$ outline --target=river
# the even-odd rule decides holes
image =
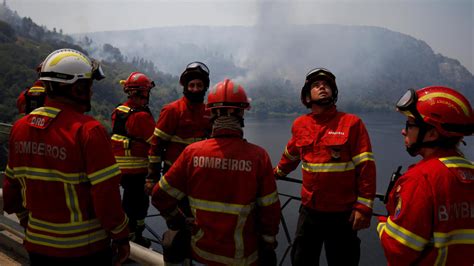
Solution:
[[[364,122],[370,135],[377,168],[377,192],[385,193],[391,173],[401,164],[403,173],[409,165],[419,161],[420,157],[412,158],[405,151],[401,131],[404,127],[405,117],[394,112],[389,114],[380,114],[376,113],[358,114]],[[244,137],[249,141],[266,149],[270,156],[275,166],[278,162],[290,136],[290,130],[294,117],[276,118],[257,118],[251,117],[245,119]],[[361,239],[361,254],[360,265],[384,265],[385,261],[382,249],[380,245],[376,231],[376,219],[372,218],[371,228],[358,232]],[[291,238],[293,238],[298,215],[299,202],[293,200],[284,208],[283,213]],[[299,197],[301,185],[282,181],[277,181],[279,192]],[[282,258],[288,245],[284,230],[281,225],[278,237],[279,244],[277,251],[279,262]],[[460,148],[468,158],[474,160],[474,137],[468,137],[465,141],[469,144]],[[161,218],[151,217],[145,221],[161,234],[165,228]],[[374,210],[379,213],[384,213],[385,210],[383,204],[376,200]],[[299,168],[289,175],[294,178],[301,179],[301,169]],[[290,265],[289,253],[284,260],[283,265]],[[323,250],[320,265],[327,265],[325,259]],[[288,198],[281,195],[280,200],[283,205]],[[156,210],[152,208],[149,213],[156,214]],[[161,250],[158,244],[154,246],[157,250]],[[345,252],[341,250],[341,257]]]

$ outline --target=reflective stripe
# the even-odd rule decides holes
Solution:
[[[262,197],[257,198],[256,201],[257,205],[263,207],[271,205],[277,202],[278,202],[279,198],[278,197],[277,191],[275,191],[271,193]]]
[[[458,230],[454,230],[447,233],[435,232],[434,233],[434,246],[438,248],[447,246],[455,244],[474,244],[474,229],[460,229]]]
[[[225,213],[239,215],[247,215],[255,208],[255,203],[247,204],[249,205],[236,204],[221,202],[198,199],[188,196],[191,207],[201,210],[213,212]]]
[[[201,210],[212,212],[223,213],[238,215],[237,222],[234,233],[235,251],[234,258],[240,260],[244,259],[244,249],[245,251],[243,236],[243,230],[248,216],[255,207],[255,203],[253,203],[246,205],[229,203],[205,200],[193,198],[188,196],[189,201],[190,205],[193,210],[194,214],[196,209]]]
[[[123,112],[128,113],[131,109],[130,107],[123,105],[119,106],[116,108],[116,109]]]
[[[390,217],[389,217],[385,228],[384,231],[393,238],[395,239],[402,244],[413,249],[417,251],[422,251],[427,243],[429,241],[411,232],[400,226],[399,226],[392,221]]]
[[[15,178],[14,173],[14,171],[7,165],[4,173],[6,176],[12,179],[14,179]]]
[[[170,185],[166,179],[166,176],[164,176],[160,179],[159,184],[160,188],[172,197],[178,200],[181,200],[183,197],[184,199],[185,194],[178,189],[175,188]]]
[[[90,182],[88,181],[86,173],[65,173],[57,170],[49,169],[38,168],[28,167],[15,167],[13,170],[15,178],[22,178],[22,177],[35,180],[40,180],[54,182],[60,182],[72,184],[77,184],[86,182]]]
[[[114,234],[119,234],[121,232],[128,226],[129,218],[125,215],[124,219],[121,224],[120,223],[119,225],[110,231]]]
[[[309,172],[342,172],[354,170],[354,165],[352,161],[348,162],[340,163],[313,163],[303,162],[302,165],[303,170],[305,170]]]
[[[161,163],[162,161],[160,156],[148,156],[148,159],[150,163]]]
[[[60,109],[51,107],[41,107],[32,111],[30,114],[35,115],[39,115],[46,116],[51,118],[55,118],[61,111]]]
[[[443,248],[438,249],[438,252],[436,260],[434,264],[434,265],[439,266],[445,266],[446,264],[448,249],[447,247],[443,247]]]
[[[21,186],[22,202],[22,205],[25,209],[26,207],[26,189],[27,189],[25,177],[21,177],[17,179],[20,182]]]
[[[28,90],[28,93],[41,93],[45,92],[45,88],[43,87],[34,87],[36,86],[32,87]]]
[[[373,208],[373,204],[374,204],[373,200],[367,199],[368,198],[358,197],[357,200],[357,202],[361,204],[366,206],[367,207],[372,209]]]
[[[298,155],[291,155],[288,151],[287,147],[285,147],[284,155],[290,160],[292,161],[296,161],[300,159],[299,153]]]
[[[96,184],[104,181],[121,174],[120,169],[119,169],[117,164],[114,164],[101,170],[95,172],[89,175],[89,179],[92,185],[96,185]]]
[[[256,251],[247,257],[243,257],[239,258],[235,257],[233,258],[220,255],[209,252],[198,248],[196,244],[202,237],[204,233],[202,230],[199,230],[196,235],[192,236],[191,246],[194,252],[199,256],[207,260],[217,262],[226,265],[250,265],[258,260],[258,251]]]
[[[64,187],[66,204],[70,212],[70,221],[73,222],[78,222],[82,221],[82,215],[79,204],[79,200],[77,196],[77,194],[75,190],[74,185],[70,184],[64,183]]]
[[[185,138],[187,139],[179,138],[181,137],[174,135],[176,136],[172,136],[170,140],[172,142],[186,144],[188,145],[205,139],[206,138]]]
[[[374,156],[372,152],[366,152],[362,153],[353,157],[352,160],[352,161],[354,164],[356,166],[363,162],[368,161],[374,161]]]
[[[26,241],[36,244],[46,246],[58,248],[63,249],[73,248],[90,245],[90,244],[107,238],[107,234],[106,234],[105,230],[102,230],[85,235],[71,237],[67,237],[63,236],[58,237],[36,233],[30,232],[32,231],[27,230],[25,235]]]
[[[157,128],[156,127],[153,134],[158,137],[166,141],[169,141],[170,140],[172,136]]]
[[[153,135],[151,135],[147,140],[146,138],[146,142],[149,144],[151,144],[152,138],[153,140]]]
[[[385,230],[386,224],[385,222],[379,222],[379,224],[377,226],[377,231],[380,239],[382,238],[382,234]]]
[[[85,221],[66,223],[55,223],[44,221],[34,218],[30,214],[29,219],[29,224],[28,226],[36,230],[38,230],[51,233],[64,235],[65,234],[73,234],[82,233],[96,229],[101,229],[101,225],[98,219],[94,219]]]
[[[120,169],[130,169],[147,168],[148,166],[148,158],[139,157],[119,156],[115,156],[118,165]]]
[[[454,156],[456,157],[451,157],[439,158],[439,160],[449,168],[467,168],[474,169],[474,163],[462,157],[460,157]]]
[[[125,149],[129,149],[130,145],[130,138],[127,137],[122,135],[117,134],[113,134],[111,138],[113,141],[122,142],[123,144],[123,148]]]
[[[277,165],[276,169],[276,173],[277,175],[282,177],[288,175],[280,169],[279,168]]]
[[[174,163],[168,160],[166,160],[163,162],[167,165],[171,166],[171,165]]]

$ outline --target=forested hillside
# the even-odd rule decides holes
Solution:
[[[51,52],[60,48],[73,48],[88,54],[87,45],[80,43],[74,44],[72,38],[55,29],[51,31],[37,25],[29,18],[20,18],[13,12],[4,6],[0,6],[0,45],[0,88],[0,122],[10,123],[18,118],[16,107],[16,99],[21,91],[32,85],[37,77],[36,66]],[[129,59],[121,55],[120,50],[109,44],[103,44],[100,49],[102,54],[110,56],[106,58],[99,58],[107,78],[95,83],[92,108],[91,114],[101,121],[105,126],[109,126],[109,117],[115,106],[126,99],[118,80],[126,79],[132,71],[142,71],[151,77],[157,85],[152,92],[150,107],[157,117],[162,105],[179,97],[181,88],[178,87],[177,77],[157,71],[153,63],[138,57]]]

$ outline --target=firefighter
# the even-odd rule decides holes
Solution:
[[[188,146],[154,189],[152,196],[152,203],[161,213],[166,220],[169,230],[164,235],[164,248],[173,249],[173,254],[182,255],[182,250],[188,250],[190,233],[192,256],[194,260],[207,265],[268,265],[276,265],[276,256],[274,250],[277,244],[275,237],[278,233],[280,214],[280,206],[270,159],[265,150],[243,139],[243,121],[244,109],[249,109],[249,103],[243,87],[227,79],[216,85],[214,89],[209,93],[207,106],[212,112],[213,129],[211,138]],[[184,216],[177,207],[179,202],[186,196],[189,200],[195,222],[187,225]],[[165,262],[179,263],[179,256],[174,256],[171,261],[165,257]]]
[[[295,169],[302,160],[302,171],[303,181],[301,193],[302,200],[295,238],[291,254],[293,265],[319,265],[319,259],[323,243],[325,248],[328,265],[358,265],[360,254],[360,241],[357,235],[358,230],[369,227],[375,193],[375,164],[368,133],[361,119],[354,115],[338,111],[335,104],[338,97],[338,89],[334,75],[328,69],[317,68],[310,71],[306,76],[305,83],[301,92],[301,101],[306,107],[311,109],[311,113],[298,117],[292,124],[292,136],[287,144],[278,166],[274,170],[276,178],[284,177]]]
[[[380,218],[378,228],[380,239],[389,265],[473,265],[474,258],[474,163],[463,156],[458,148],[464,137],[474,133],[474,114],[469,101],[460,93],[450,88],[438,86],[432,86],[416,90],[411,89],[397,102],[397,110],[408,117],[402,133],[407,151],[412,156],[421,156],[422,160],[410,167],[406,173],[399,178],[390,194],[387,206],[389,216]]]
[[[193,62],[188,65],[181,75],[179,80],[180,84],[183,88],[184,97],[181,98],[164,106],[160,113],[158,120],[156,124],[149,152],[149,172],[146,182],[146,190],[149,194],[159,179],[161,175],[165,174],[187,145],[207,138],[211,130],[210,117],[209,111],[206,110],[203,100],[210,83],[209,76],[209,69],[204,63],[198,62]]]
[[[43,82],[39,80],[39,76],[42,65],[42,63],[36,67],[36,71],[38,74],[38,80],[35,81],[32,87],[27,88],[21,92],[17,99],[16,105],[18,110],[19,114],[23,116],[23,115],[28,114],[33,110],[44,105],[46,100],[46,95],[45,88]]]
[[[41,70],[40,79],[45,84],[48,101],[45,106],[34,110],[17,121],[12,128],[9,143],[9,158],[3,186],[4,208],[7,213],[16,213],[22,226],[26,229],[24,245],[29,254],[31,265],[111,265],[115,250],[118,264],[128,257],[130,249],[128,238],[128,219],[121,207],[119,186],[120,172],[110,147],[110,140],[104,127],[97,121],[83,113],[90,110],[93,80],[101,80],[104,76],[99,64],[80,52],[72,49],[60,49],[51,53],[45,60]]]
[[[116,107],[112,115],[112,148],[117,162],[122,174],[121,184],[123,188],[123,196],[122,205],[129,219],[130,239],[134,242],[146,247],[150,246],[150,241],[142,236],[145,226],[145,219],[149,204],[149,199],[144,190],[145,180],[147,174],[148,162],[148,152],[150,145],[151,138],[153,134],[155,123],[153,116],[148,107],[150,91],[155,85],[145,74],[138,72],[134,72],[125,80],[120,80],[124,91],[128,96],[128,100],[124,103]]]

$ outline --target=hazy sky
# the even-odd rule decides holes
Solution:
[[[427,42],[435,52],[458,60],[474,74],[474,0],[311,0],[307,1],[289,0],[190,0],[186,1],[178,0],[6,0],[9,7],[17,11],[20,16],[30,17],[39,24],[52,28],[62,29],[66,33],[148,28],[154,27],[180,25],[254,25],[263,21],[276,25],[284,23],[309,24],[331,24],[379,26],[407,34]]]

